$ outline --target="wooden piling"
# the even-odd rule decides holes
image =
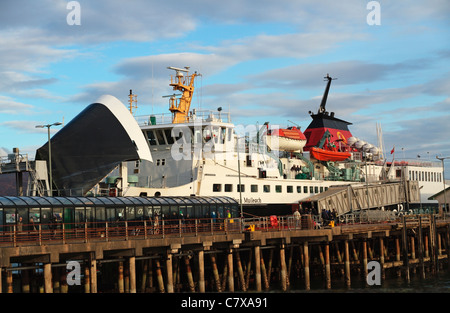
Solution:
[[[129,288],[129,292],[132,293],[136,293],[136,271],[135,258],[133,255],[131,258],[130,256],[128,260],[129,270],[129,284],[130,284]]]
[[[228,289],[230,292],[234,292],[234,281],[233,262],[233,253],[232,249],[229,249],[227,256],[227,266],[228,270],[227,274],[228,284]]]
[[[91,292],[90,287],[90,267],[88,263],[89,262],[85,262],[84,267],[84,291],[85,293],[89,293]]]
[[[204,293],[205,291],[205,280],[204,261],[204,252],[205,251],[202,250],[198,251],[198,270],[199,274],[198,287],[199,292]]]
[[[260,248],[259,246],[255,246],[254,248],[255,272],[255,283],[256,291],[259,292],[262,290],[261,279],[261,269],[260,252]]]
[[[30,285],[29,274],[29,270],[24,269],[26,270],[21,270],[22,286],[22,293],[30,293]]]
[[[148,263],[148,270],[147,274],[148,280],[147,278],[148,282],[147,284],[148,286],[150,291],[153,291],[154,286],[153,283],[153,262],[150,258],[147,263]]]
[[[284,244],[281,244],[280,247],[280,258],[281,276],[281,287],[282,291],[286,291],[287,289],[287,272],[285,256],[285,248]]]
[[[156,270],[157,279],[159,290],[162,294],[163,293],[165,292],[163,276],[162,277],[162,272],[160,262],[158,259],[155,260]]]
[[[261,269],[262,279],[264,283],[264,287],[266,291],[269,290],[269,284],[267,272],[265,265],[264,259],[262,251],[261,250],[260,257],[260,263]]]
[[[446,244],[447,262],[447,267],[449,271],[450,269],[450,225],[447,225],[446,227],[445,240]]]
[[[123,267],[123,262],[121,261],[119,262],[118,263],[118,287],[119,293],[124,293],[124,284]]]
[[[304,268],[304,272],[305,288],[306,290],[310,290],[310,281],[309,258],[308,243],[306,240],[303,244],[303,250]]]
[[[345,266],[345,278],[346,286],[349,287],[351,286],[351,280],[350,265],[350,261],[349,244],[348,240],[345,240],[344,243],[344,256],[345,262],[344,260]]]
[[[166,267],[166,273],[167,277],[166,288],[168,293],[172,293],[174,292],[173,275],[172,260],[173,256],[172,253],[168,252],[166,254],[166,263],[165,261]]]
[[[252,269],[252,257],[253,251],[254,250],[250,249],[248,255],[247,264],[245,272],[245,284],[247,289],[249,289],[250,279],[250,277]]]
[[[365,238],[362,243],[362,247],[363,265],[362,272],[364,276],[362,277],[366,278],[368,275],[368,267],[367,269],[368,262],[367,245],[367,241]]]
[[[329,242],[325,243],[325,265],[326,283],[326,287],[327,289],[331,289],[331,274],[330,259]]]
[[[124,291],[125,293],[129,293],[130,291],[130,279],[129,262],[127,261],[125,261],[123,269],[124,283]]]
[[[13,293],[13,280],[12,271],[8,270],[10,271],[6,271],[6,279],[7,289],[7,293]]]
[[[190,260],[189,256],[184,256],[184,260],[186,269],[186,274],[188,282],[188,285],[190,292],[195,292],[195,286],[194,282],[191,268],[190,264]]]
[[[381,279],[384,280],[385,278],[385,249],[384,240],[381,236],[379,241],[380,245],[380,259],[381,275]]]
[[[419,216],[418,236],[418,244],[419,262],[419,266],[420,274],[423,279],[425,279],[425,275],[424,258],[423,236],[422,223],[422,218],[423,217]]]
[[[146,289],[147,280],[148,264],[148,260],[142,260],[141,265],[142,269],[141,282],[141,288],[140,286],[141,293],[144,293]]]
[[[60,292],[63,293],[68,293],[67,275],[66,271],[64,268],[60,273]]]
[[[53,293],[52,278],[51,263],[45,263],[44,266],[44,289],[45,293]]]
[[[405,271],[405,277],[407,282],[409,283],[410,281],[410,270],[409,265],[408,246],[408,234],[407,230],[406,219],[404,215],[402,218],[403,222],[402,235],[403,257],[403,264]]]
[[[98,292],[97,277],[97,263],[96,259],[91,258],[90,261],[90,267],[91,285],[91,293],[96,293]]]
[[[213,273],[213,276],[217,292],[221,292],[222,290],[221,286],[219,273],[216,262],[216,258],[214,254],[210,254],[211,265]]]
[[[240,254],[238,250],[237,249],[234,253],[236,258],[236,263],[238,271],[239,282],[241,286],[242,291],[244,291],[245,292],[247,290],[246,285],[244,274],[240,257]]]

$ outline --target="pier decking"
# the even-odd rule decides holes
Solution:
[[[343,224],[332,227],[316,229],[310,216],[302,216],[301,225],[295,225],[292,216],[247,220],[233,219],[201,219],[166,221],[157,226],[147,223],[104,223],[93,226],[86,223],[62,225],[58,228],[48,229],[15,226],[0,233],[0,260],[2,292],[121,292],[178,292],[264,291],[274,287],[286,291],[295,280],[306,290],[310,289],[310,277],[315,274],[323,278],[324,288],[332,288],[334,279],[344,279],[347,286],[351,287],[351,274],[356,272],[367,278],[369,261],[377,261],[381,266],[381,275],[383,279],[386,271],[394,271],[409,279],[410,270],[418,271],[424,276],[427,270],[437,273],[445,263],[449,266],[450,240],[449,234],[450,220],[427,214],[404,217],[392,222],[357,224]],[[80,285],[68,285],[68,276],[73,274],[67,264],[71,261],[79,262],[81,274]]]

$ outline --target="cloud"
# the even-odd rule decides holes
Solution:
[[[35,107],[32,105],[19,102],[15,101],[11,98],[6,96],[1,96],[0,94],[0,113],[2,114],[21,115],[26,114],[30,114],[33,110]]]

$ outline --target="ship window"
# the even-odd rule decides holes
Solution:
[[[282,186],[281,185],[277,185],[275,186],[275,190],[277,193],[281,193],[282,191]]]
[[[228,142],[231,142],[232,138],[233,131],[230,127],[228,130]]]
[[[321,193],[325,190],[324,189],[323,187],[320,187],[320,191]]]
[[[263,191],[267,193],[270,192],[270,185],[264,185],[263,187]]]
[[[238,183],[237,188],[237,192],[245,192],[245,185],[241,184],[240,186]]]
[[[319,192],[319,188],[317,187],[318,186],[314,187],[314,192],[317,193]]]
[[[301,193],[302,186],[301,188],[301,186],[297,186],[296,190],[297,188],[297,193]]]
[[[312,192],[313,194],[314,189],[313,191],[313,186],[310,186],[309,190],[311,194]]]
[[[149,143],[151,146],[156,145],[157,145],[156,139],[153,131],[151,130],[149,131],[147,131],[147,135]]]
[[[251,192],[258,192],[258,185],[251,185]]]
[[[166,139],[167,139],[168,144],[172,144],[174,143],[174,139],[171,134],[171,130],[169,129],[165,129],[164,131]]]
[[[232,192],[232,184],[225,184],[225,192]]]
[[[205,143],[209,141],[210,141],[212,136],[210,127],[205,127],[205,129],[203,131],[203,138]]]
[[[213,192],[220,192],[221,190],[221,184],[213,184]]]
[[[287,186],[287,193],[293,193],[293,186]]]
[[[202,139],[201,130],[196,128],[195,126],[194,131],[194,144],[202,143]]]
[[[303,193],[308,193],[308,188],[309,187],[305,186],[303,188]]]
[[[156,135],[159,145],[166,145],[165,139],[164,138],[162,130],[156,130]]]

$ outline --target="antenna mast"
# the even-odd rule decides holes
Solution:
[[[171,75],[171,81],[170,85],[175,90],[182,91],[181,98],[177,99],[175,97],[171,98],[169,110],[173,113],[173,119],[172,123],[182,123],[188,121],[188,115],[194,90],[194,81],[196,76],[201,76],[196,72],[191,75],[184,76],[183,72],[187,74],[189,71],[189,67],[185,67],[184,69],[173,67],[168,67],[168,68],[176,71],[175,79]]]
[[[135,95],[133,94],[131,89],[130,88],[129,101],[129,109],[131,114],[133,114],[133,108],[137,109],[137,95]]]
[[[331,83],[331,81],[336,79],[329,76],[329,74],[328,73],[326,77],[324,77],[327,81],[328,79],[327,85],[325,89],[323,97],[318,111],[318,114],[327,112],[325,110],[325,108],[329,91]]]

